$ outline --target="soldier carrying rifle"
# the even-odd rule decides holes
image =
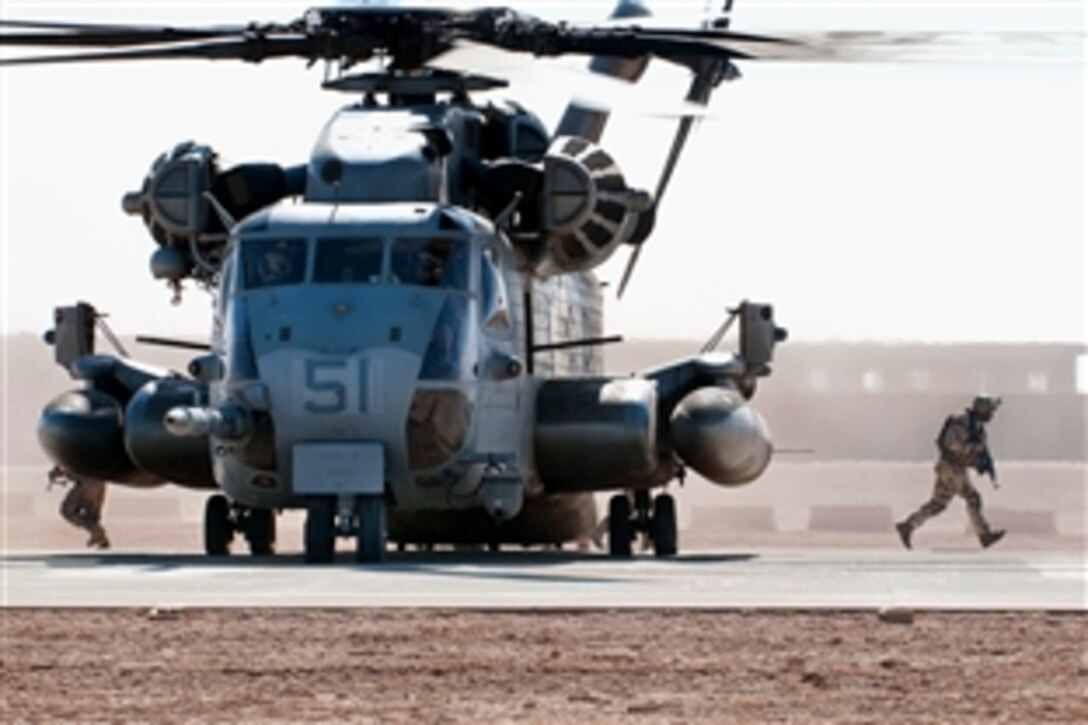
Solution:
[[[982,514],[982,500],[980,494],[968,479],[967,468],[974,468],[977,473],[989,476],[997,489],[996,476],[992,457],[988,448],[984,424],[990,421],[1000,404],[1000,397],[978,396],[963,414],[948,416],[936,441],[940,455],[935,467],[936,479],[932,497],[905,520],[895,525],[904,547],[910,549],[912,533],[927,520],[943,511],[956,494],[965,499],[970,520],[982,546],[987,549],[1005,535],[1005,530],[992,530]]]

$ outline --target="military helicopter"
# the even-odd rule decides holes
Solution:
[[[87,53],[3,59],[2,65],[197,58],[252,62],[287,57],[328,64],[322,88],[353,96],[321,131],[308,161],[293,165],[243,163],[224,169],[213,147],[186,141],[156,159],[139,189],[124,195],[123,209],[143,221],[156,244],[150,272],[178,292],[191,279],[214,296],[212,334],[181,377],[95,350],[94,331],[102,316],[86,302],[57,308],[49,334],[57,362],[84,385],[51,401],[42,412],[38,436],[47,455],[71,475],[139,487],[169,483],[211,491],[204,516],[204,546],[209,555],[224,555],[240,533],[255,555],[274,551],[277,511],[305,508],[304,551],[306,562],[331,562],[338,537],[355,537],[358,562],[381,561],[389,544],[561,544],[591,536],[598,523],[594,494],[614,490],[607,512],[609,553],[627,557],[640,533],[661,557],[678,552],[676,505],[664,488],[690,468],[716,484],[737,487],[761,476],[774,452],[766,425],[749,403],[785,336],[769,304],[742,302],[701,353],[624,379],[602,375],[603,291],[593,271],[624,246],[633,250],[620,290],[627,284],[696,115],[681,118],[656,190],[633,189],[600,141],[608,113],[573,103],[553,131],[522,105],[472,99],[507,83],[500,78],[442,68],[442,56],[464,42],[538,56],[585,55],[596,72],[636,82],[652,57],[690,69],[689,104],[705,105],[719,84],[739,78],[738,59],[837,57],[843,45],[730,31],[727,4],[718,20],[697,29],[643,27],[644,5],[622,0],[610,25],[578,28],[499,8],[463,11],[362,6],[312,9],[294,23],[195,28],[0,21],[0,45],[95,48]],[[715,353],[727,326],[739,320],[738,354]]]

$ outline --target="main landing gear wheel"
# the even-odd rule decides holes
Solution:
[[[334,498],[326,496],[318,496],[310,499],[308,503],[304,531],[304,558],[307,563],[329,563],[333,561],[335,549],[335,524],[336,502]]]
[[[631,507],[629,497],[625,494],[616,494],[609,500],[609,522],[608,526],[609,540],[609,554],[614,557],[630,557],[632,553],[632,545],[633,531],[631,523]]]
[[[225,556],[230,553],[229,549],[234,533],[229,502],[226,497],[220,494],[216,494],[207,499],[204,514],[204,545],[206,553],[211,556]]]
[[[251,509],[245,520],[245,537],[249,544],[251,554],[258,556],[270,555],[274,553],[276,515],[273,509]]]
[[[647,542],[652,543],[656,557],[674,556],[677,552],[678,531],[675,500],[670,494],[661,494],[651,499],[649,489],[634,490],[633,498],[627,494],[617,494],[610,499],[608,525],[610,555],[614,557],[630,557],[632,553],[632,542],[637,532],[643,534]]]
[[[358,522],[356,561],[360,563],[376,563],[384,560],[385,556],[387,535],[386,528],[386,510],[384,498],[379,495],[360,496],[357,502]]]
[[[655,555],[659,557],[674,556],[677,552],[677,523],[675,502],[672,496],[667,494],[660,494],[653,501],[652,537]]]

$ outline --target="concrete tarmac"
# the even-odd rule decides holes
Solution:
[[[1084,552],[962,549],[919,551],[857,549],[813,550],[773,549],[729,552],[691,552],[663,561],[646,554],[619,561],[600,553],[523,551],[491,553],[435,552],[394,553],[381,565],[356,565],[348,551],[340,551],[337,564],[325,566],[305,565],[297,554],[257,559],[245,555],[213,559],[198,555],[8,551],[0,555],[0,603],[7,607],[427,607],[514,609],[527,608],[771,608],[860,609],[894,607],[952,610],[1087,610],[1088,570]]]

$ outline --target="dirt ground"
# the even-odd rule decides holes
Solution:
[[[625,611],[472,612],[441,610],[51,610],[3,610],[0,718],[7,722],[52,720],[209,721],[616,722],[769,721],[1088,722],[1088,614],[915,612],[912,621],[888,622],[873,612]]]

